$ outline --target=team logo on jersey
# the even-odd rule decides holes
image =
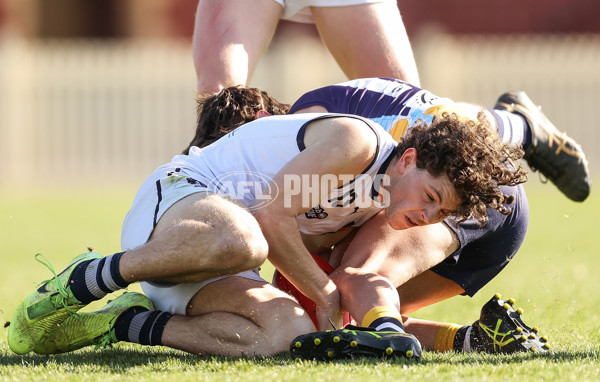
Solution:
[[[189,177],[186,178],[186,179],[188,183],[195,186],[196,187],[201,187],[206,188],[207,186],[203,183],[193,178]]]
[[[248,171],[240,171],[223,174],[212,180],[207,186],[207,188],[219,194],[241,201],[251,210],[255,210],[266,206],[272,203],[275,199],[279,191],[277,186],[270,177],[256,172]]]
[[[331,207],[346,207],[351,204],[355,201],[357,197],[356,192],[354,189],[350,189],[350,190],[341,195],[336,198],[329,199],[328,202],[329,202]]]
[[[326,213],[320,204],[305,213],[306,218],[309,219],[323,219],[327,218],[328,214],[327,211]]]

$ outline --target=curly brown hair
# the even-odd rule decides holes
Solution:
[[[398,148],[399,157],[407,148],[415,148],[417,152],[417,167],[426,170],[433,176],[447,175],[463,202],[451,215],[458,218],[456,225],[470,218],[475,218],[482,227],[488,220],[486,208],[493,208],[505,215],[510,214],[511,209],[508,205],[514,201],[514,196],[502,194],[499,185],[513,186],[527,181],[526,171],[519,165],[519,159],[524,155],[520,148],[512,148],[502,143],[491,129],[483,113],[479,113],[477,121],[460,117],[453,113],[444,112],[435,116],[431,124],[419,121],[399,143]]]
[[[255,120],[257,111],[264,110],[274,115],[279,114],[287,114],[291,106],[280,102],[261,89],[238,85],[226,88],[216,93],[197,93],[197,126],[195,136],[182,154],[188,154],[191,146],[204,147],[245,123]]]

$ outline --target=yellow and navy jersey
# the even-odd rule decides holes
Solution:
[[[294,112],[306,107],[318,105],[324,107],[329,112],[338,112],[362,116],[378,123],[398,141],[420,118],[428,123],[432,121],[434,114],[444,111],[452,112],[467,118],[476,118],[472,110],[465,110],[463,105],[446,98],[440,98],[429,92],[399,80],[383,78],[369,78],[350,81],[314,90],[303,95],[292,107],[290,112]],[[447,225],[456,235],[460,243],[460,248],[442,262],[431,269],[435,273],[454,282],[462,287],[467,295],[472,296],[501,271],[516,254],[524,240],[529,220],[529,208],[523,185],[514,186],[501,186],[503,193],[515,196],[515,202],[511,205],[512,213],[506,216],[493,209],[488,209],[488,223],[482,228],[475,220],[468,220],[457,227],[450,217]]]
[[[320,88],[306,93],[299,98],[291,107],[290,113],[315,105],[323,106],[329,113],[340,113],[357,115],[372,120],[382,126],[397,141],[409,131],[416,121],[422,120],[429,124],[432,120],[434,113],[442,107],[456,104],[451,99],[439,97],[428,91],[397,79],[381,78],[364,78],[345,82]]]

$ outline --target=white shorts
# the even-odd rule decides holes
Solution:
[[[144,245],[148,240],[157,223],[167,209],[180,200],[192,194],[200,192],[207,192],[208,190],[183,173],[175,173],[169,176],[164,172],[156,172],[143,183],[137,193],[132,206],[125,218],[122,229],[121,238],[121,245],[124,252]],[[224,278],[235,276],[266,282],[259,274],[258,270],[252,270],[232,275],[222,276],[199,282],[193,283],[173,284],[142,282],[140,284],[145,294],[151,299],[158,310],[167,311],[174,314],[185,315],[187,306],[191,298],[206,285]]]
[[[173,284],[142,282],[140,284],[145,295],[151,299],[156,309],[169,312],[173,314],[182,315],[186,315],[187,306],[194,295],[200,291],[204,287],[209,284],[219,280],[235,276],[259,281],[267,283],[259,274],[259,269],[242,272],[234,275],[229,275],[212,278],[201,282]]]
[[[363,4],[389,2],[395,4],[396,0],[274,0],[282,6],[283,10],[282,9],[281,19],[283,19],[297,22],[310,23],[314,23],[310,7],[337,7]]]

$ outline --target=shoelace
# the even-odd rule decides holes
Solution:
[[[95,340],[97,341],[97,342],[95,346],[95,350],[97,350],[101,348],[112,347],[113,342],[117,342],[116,338],[115,329],[113,328]]]
[[[57,305],[61,305],[72,315],[76,317],[78,316],[77,312],[73,311],[68,305],[68,301],[71,296],[64,286],[60,282],[58,276],[50,262],[43,254],[37,253],[34,257],[36,261],[45,266],[54,276],[52,279],[46,280],[41,282],[40,285],[47,283],[53,283],[57,289],[58,293],[57,300]],[[40,260],[41,257],[44,260]]]

